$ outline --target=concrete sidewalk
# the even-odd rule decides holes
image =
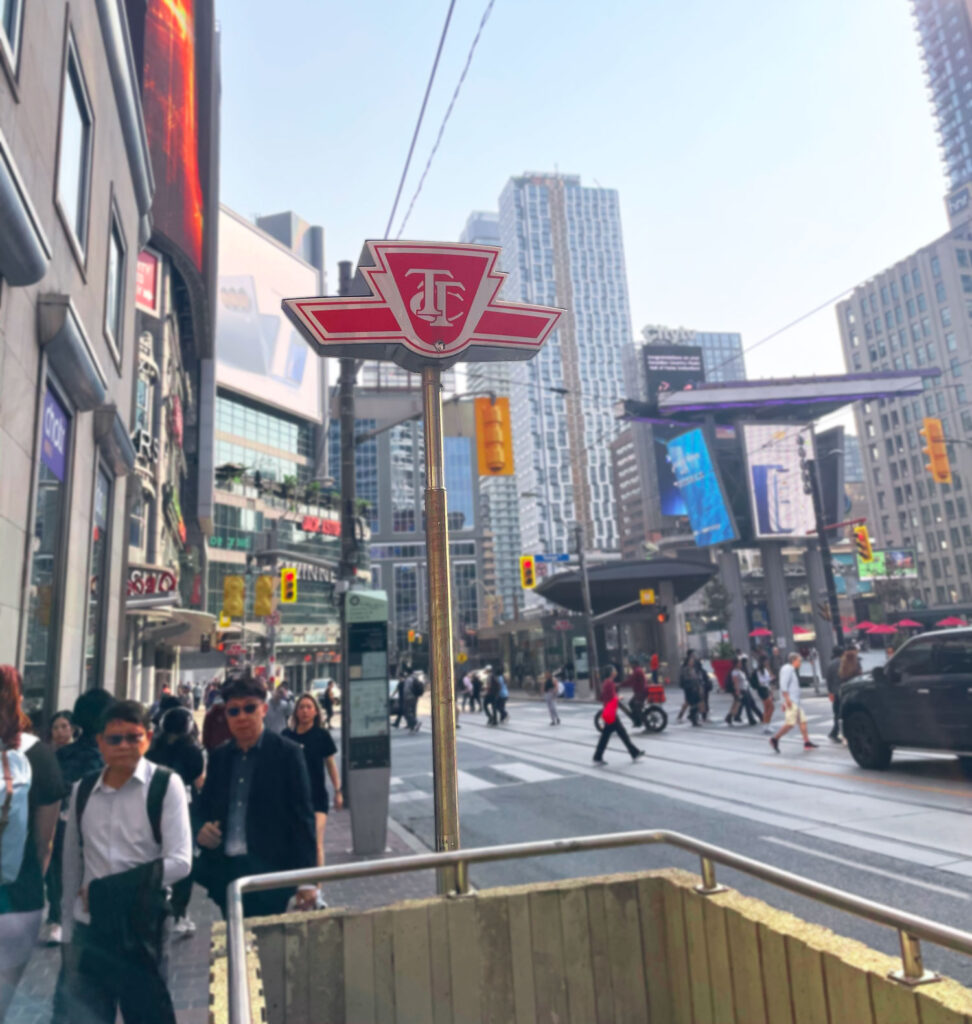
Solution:
[[[196,886],[188,912],[198,927],[194,937],[173,939],[170,945],[170,986],[179,1024],[209,1024],[209,954],[211,926],[219,917],[219,912],[202,889]],[[330,905],[364,909],[390,903],[402,899],[427,897],[435,893],[435,874],[427,872],[378,876],[371,879],[336,883],[325,890],[325,897]],[[50,1024],[52,998],[60,963],[60,949],[37,947],[6,1018],[6,1024]],[[365,859],[355,857],[352,852],[350,814],[347,810],[329,814],[325,843],[327,865],[335,865]],[[386,856],[404,856],[416,852],[427,852],[426,848],[399,824],[389,820]]]

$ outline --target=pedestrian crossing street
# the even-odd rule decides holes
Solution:
[[[471,794],[516,785],[549,782],[574,777],[573,773],[565,771],[554,772],[530,763],[513,761],[481,766],[473,769],[461,769],[457,770],[459,794]],[[432,772],[425,772],[403,776],[392,776],[391,781],[390,803],[395,804],[409,803],[432,799]]]

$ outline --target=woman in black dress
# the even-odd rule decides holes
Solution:
[[[343,806],[342,793],[335,760],[337,749],[328,730],[321,725],[321,709],[315,697],[310,694],[302,694],[297,703],[291,721],[291,727],[283,731],[283,736],[300,744],[303,748],[310,778],[312,800],[315,816],[318,866],[324,866],[324,839],[329,802],[325,781],[325,769],[330,777],[335,793],[335,807],[340,810]]]

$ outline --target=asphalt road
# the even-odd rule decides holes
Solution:
[[[606,769],[591,764],[595,740],[592,705],[561,702],[562,726],[551,727],[542,702],[511,701],[509,723],[490,729],[481,714],[463,714],[458,739],[461,839],[465,847],[647,828],[675,830],[882,903],[967,929],[972,928],[972,781],[963,776],[953,757],[898,752],[889,772],[859,770],[844,747],[827,741],[831,707],[824,697],[805,700],[812,735],[821,749],[805,752],[796,730],[782,740],[782,754],[774,755],[759,727],[725,726],[726,699],[719,694],[713,701],[713,723],[697,729],[673,722],[678,707],[667,706],[672,720],[664,734],[632,736],[648,756],[633,764],[616,738],[608,748]],[[654,846],[484,865],[471,872],[477,887],[674,865],[698,872],[698,859],[673,848]],[[435,847],[429,721],[416,735],[393,731],[391,815],[426,845]],[[897,933],[730,870],[717,869],[721,882],[893,955],[899,955]],[[972,959],[924,944],[925,965],[972,985]]]

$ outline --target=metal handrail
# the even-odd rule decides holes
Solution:
[[[919,943],[922,939],[972,957],[972,933],[881,904],[766,864],[676,832],[665,830],[639,830],[633,831],[440,852],[242,877],[230,884],[227,896],[227,939],[230,1024],[253,1024],[246,967],[243,904],[243,893],[312,885],[322,882],[432,869],[455,868],[459,896],[468,892],[468,866],[472,864],[652,844],[668,844],[698,855],[701,859],[702,884],[695,889],[705,896],[726,890],[715,881],[714,862],[733,868],[772,884],[898,931],[902,954],[902,971],[891,972],[894,979],[913,986],[938,978],[923,968]]]

